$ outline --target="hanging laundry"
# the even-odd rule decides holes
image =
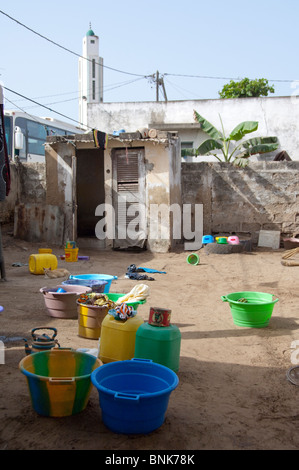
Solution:
[[[95,146],[95,147],[100,148],[103,150],[105,150],[107,146],[108,142],[108,134],[104,133],[95,129],[93,131],[93,135]]]

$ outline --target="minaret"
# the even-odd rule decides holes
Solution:
[[[82,57],[79,58],[79,121],[86,126],[88,125],[87,108],[89,104],[98,104],[103,102],[103,59],[99,55],[99,37],[95,35],[90,24],[90,28],[83,39],[83,52]]]

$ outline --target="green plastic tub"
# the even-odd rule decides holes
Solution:
[[[114,302],[115,302],[120,298],[126,295],[127,294],[121,293],[108,293],[106,294],[109,299],[110,300]],[[134,302],[126,302],[128,306],[132,306],[134,310],[138,310],[137,309],[140,304],[142,304],[146,303],[146,299],[142,300],[141,300]]]
[[[238,326],[258,328],[262,328],[268,326],[270,319],[272,315],[275,303],[280,299],[271,294],[260,292],[245,291],[243,292],[237,292],[229,294],[225,296],[221,296],[222,301],[229,303],[234,324]]]

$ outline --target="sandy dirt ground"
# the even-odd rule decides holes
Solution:
[[[72,274],[87,273],[104,273],[119,276],[112,284],[110,291],[127,293],[139,282],[124,277],[130,264],[166,271],[166,274],[153,274],[155,281],[148,281],[150,296],[146,304],[139,306],[138,313],[147,322],[151,305],[172,309],[171,322],[179,327],[182,337],[180,354],[179,385],[171,395],[164,423],[159,429],[147,435],[127,435],[112,433],[102,422],[97,390],[93,387],[87,407],[82,413],[64,418],[40,417],[32,408],[25,376],[18,370],[19,362],[24,356],[24,343],[6,343],[5,352],[5,364],[0,364],[0,450],[104,450],[108,451],[167,450],[299,450],[299,388],[287,381],[286,372],[296,361],[295,341],[299,341],[299,267],[285,267],[280,263],[284,250],[258,249],[248,252],[229,254],[207,254],[204,249],[199,251],[200,265],[192,266],[186,263],[186,253],[182,250],[165,254],[81,250],[79,254],[90,256],[89,260],[67,263],[60,259],[63,249],[54,245],[53,252],[59,259],[59,267],[67,267]],[[40,289],[45,286],[53,287],[61,282],[30,273],[27,266],[14,267],[13,263],[28,263],[30,254],[37,253],[42,244],[36,245],[14,238],[5,225],[2,229],[4,257],[7,281],[0,283],[0,303],[5,309],[0,315],[0,336],[20,336],[30,338],[31,328],[43,326],[57,327],[60,346],[75,348],[95,348],[95,341],[79,337],[77,320],[56,319],[48,315]],[[261,329],[238,327],[233,322],[229,304],[221,300],[222,295],[246,290],[271,293],[278,297],[269,326]]]

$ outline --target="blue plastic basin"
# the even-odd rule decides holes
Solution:
[[[134,358],[130,360],[118,361],[105,364],[91,374],[91,381],[98,391],[103,423],[111,430],[116,433],[133,434],[147,434],[157,429],[163,424],[165,417],[171,392],[177,387],[179,380],[175,372],[165,366],[155,363],[151,360],[145,359]]]
[[[70,280],[75,279],[83,281],[107,281],[107,286],[106,284],[103,292],[107,294],[110,290],[111,284],[113,280],[117,279],[117,276],[115,276],[104,274],[82,274],[80,275],[71,275],[69,278]]]
[[[62,285],[77,285],[89,287],[92,289],[92,292],[99,293],[103,293],[108,283],[107,281],[86,280],[74,279],[69,279],[67,280],[62,282]]]

